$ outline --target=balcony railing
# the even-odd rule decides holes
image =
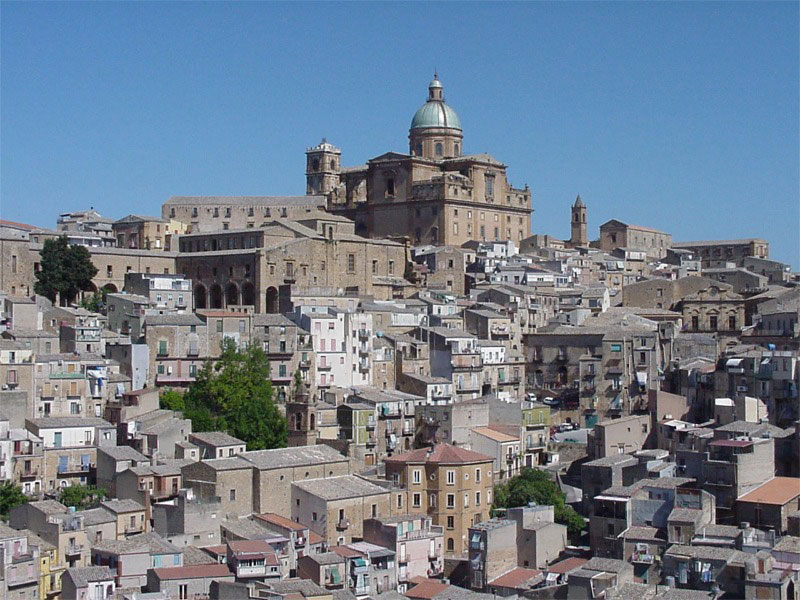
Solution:
[[[348,529],[350,525],[350,523],[349,519],[345,517],[345,518],[341,519],[337,522],[336,529],[342,531]]]
[[[84,547],[82,544],[74,543],[69,543],[66,547],[66,555],[73,556],[78,555],[82,553]]]
[[[632,554],[631,561],[632,563],[641,564],[653,564],[655,561],[655,555],[644,552],[635,552]]]
[[[358,337],[364,339],[368,339],[369,337],[369,331],[368,329],[360,328],[358,331]]]

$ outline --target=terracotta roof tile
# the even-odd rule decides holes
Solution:
[[[748,502],[766,504],[783,505],[800,496],[800,478],[788,477],[775,477],[754,490],[742,496],[737,500],[740,502]]]
[[[255,514],[255,517],[266,522],[291,530],[300,531],[307,529],[307,527],[295,522],[288,518],[276,513]]]
[[[492,461],[494,459],[487,455],[446,444],[436,444],[432,451],[428,448],[423,448],[385,458],[384,461],[388,463],[396,463],[400,464],[407,463],[431,463],[452,464],[486,462]]]
[[[501,587],[516,588],[524,586],[529,581],[542,575],[542,571],[533,569],[520,568],[518,567],[504,574],[490,582],[491,585]]]
[[[589,561],[587,559],[576,557],[570,557],[549,566],[547,570],[550,573],[564,574],[580,567]]]
[[[405,593],[406,597],[411,598],[416,598],[424,600],[431,600],[438,594],[448,589],[450,585],[439,582],[427,581],[418,584]]]

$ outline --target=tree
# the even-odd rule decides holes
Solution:
[[[0,518],[7,519],[11,509],[17,506],[28,502],[28,498],[23,492],[21,488],[9,481],[0,484]]]
[[[35,273],[36,281],[34,287],[35,292],[48,298],[54,303],[59,295],[61,302],[64,306],[72,301],[80,291],[90,289],[92,278],[97,274],[97,268],[92,264],[91,257],[85,246],[69,245],[66,234],[54,239],[45,240],[41,254],[40,269]]]
[[[303,378],[301,372],[299,368],[297,368],[293,376],[293,386],[294,398],[300,393],[303,383]]]
[[[521,470],[520,474],[504,484],[498,484],[494,489],[494,500],[493,509],[525,506],[532,502],[541,505],[553,505],[556,522],[567,526],[569,535],[579,535],[585,526],[585,519],[565,503],[565,495],[554,481],[550,479],[544,471],[526,467]]]
[[[105,301],[104,296],[100,291],[97,291],[87,298],[83,298],[80,302],[80,306],[85,309],[92,312],[99,313],[102,309],[104,305]]]
[[[160,396],[160,408],[170,410],[183,412],[185,409],[184,395],[177,391],[170,389],[166,389]]]
[[[62,489],[59,496],[59,500],[62,504],[80,509],[90,508],[96,505],[108,495],[104,489],[80,484],[74,484]]]
[[[193,431],[223,430],[247,443],[249,449],[266,449],[286,446],[288,434],[287,422],[274,403],[269,361],[266,354],[260,346],[254,344],[243,350],[238,349],[234,340],[225,339],[219,360],[206,362],[184,396],[184,415],[192,421]]]

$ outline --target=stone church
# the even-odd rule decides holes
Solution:
[[[328,211],[354,220],[356,234],[373,238],[408,238],[412,244],[461,245],[469,241],[513,240],[517,244],[530,235],[531,195],[529,188],[514,188],[507,179],[506,166],[488,154],[463,154],[463,127],[455,110],[445,102],[443,86],[436,74],[428,87],[428,100],[414,113],[409,132],[409,154],[390,152],[368,160],[366,166],[342,167],[341,150],[324,140],[318,145],[307,150],[307,195],[327,197]]]

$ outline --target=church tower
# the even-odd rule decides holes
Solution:
[[[307,181],[307,195],[323,195],[327,196],[339,185],[341,168],[341,150],[329,143],[324,137],[319,145],[306,149],[307,161],[306,175]]]
[[[580,246],[585,246],[588,244],[586,214],[586,208],[579,194],[571,209],[571,236],[570,243],[573,247]]]
[[[296,391],[292,400],[286,402],[286,415],[288,426],[288,447],[315,445],[317,437],[317,426],[316,401],[310,395],[309,388],[306,383],[302,383]]]

